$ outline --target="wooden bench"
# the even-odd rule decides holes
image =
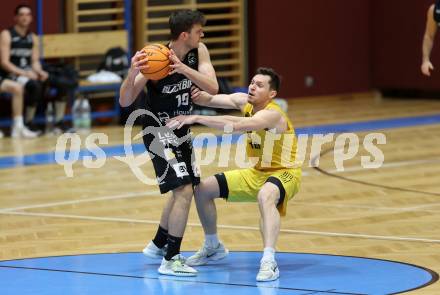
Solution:
[[[73,58],[93,56],[100,56],[102,61],[107,50],[113,47],[120,47],[128,51],[128,34],[126,30],[117,30],[113,31],[89,32],[52,34],[46,34],[41,37],[42,46],[41,47],[41,54],[43,59],[66,58]],[[119,115],[119,105],[118,100],[120,83],[94,83],[90,82],[85,79],[80,79],[77,91],[82,94],[87,95],[91,93],[102,92],[106,92],[115,91],[115,101],[113,110],[102,113],[92,113],[93,117],[113,117]],[[90,71],[86,72],[78,69],[80,77],[90,73]]]

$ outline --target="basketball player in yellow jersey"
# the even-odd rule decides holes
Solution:
[[[205,244],[197,253],[187,259],[186,264],[191,265],[203,265],[212,260],[218,260],[227,256],[228,251],[219,240],[217,235],[215,198],[223,198],[229,201],[258,201],[261,215],[260,227],[264,244],[264,252],[261,262],[260,269],[256,277],[257,281],[270,281],[278,279],[279,272],[275,257],[275,247],[280,228],[280,214],[285,216],[287,203],[298,191],[301,177],[301,169],[295,166],[296,148],[297,142],[292,124],[285,113],[272,100],[276,95],[279,89],[280,81],[278,74],[271,69],[265,68],[259,68],[248,87],[248,94],[242,93],[236,93],[229,95],[210,95],[197,89],[192,92],[193,101],[197,104],[219,108],[240,109],[245,117],[227,116],[201,116],[197,115],[176,117],[170,120],[167,125],[171,128],[179,128],[185,125],[196,123],[223,130],[227,128],[248,133],[247,152],[249,158],[253,157],[258,160],[254,167],[229,171],[205,178],[196,189],[195,196],[198,213],[205,232]]]

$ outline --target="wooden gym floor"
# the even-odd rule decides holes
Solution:
[[[310,166],[310,143],[309,139],[303,167],[304,174],[300,191],[289,204],[287,216],[282,219],[282,228],[278,243],[278,251],[357,256],[391,260],[420,265],[440,274],[440,123],[374,130],[386,135],[386,144],[379,146],[385,157],[384,165],[377,169],[366,169],[361,166],[361,156],[368,155],[362,146],[362,139],[371,131],[355,132],[360,138],[359,154],[344,163],[345,172],[337,171],[334,162],[333,143],[324,144],[318,170]],[[143,185],[134,175],[127,165],[109,156],[102,168],[88,169],[78,162],[73,166],[74,178],[66,177],[62,166],[56,164],[24,166],[0,169],[0,260],[86,253],[102,253],[140,251],[154,235],[165,198],[160,196],[156,187]],[[289,115],[297,128],[398,118],[440,115],[440,100],[410,99],[383,99],[373,93],[289,100]],[[256,203],[227,204],[220,200],[217,204],[220,237],[231,250],[260,251],[262,247],[258,225],[259,211]],[[19,159],[25,155],[54,151],[57,137],[42,137],[35,140],[13,140],[6,138],[0,140],[0,158],[12,156]],[[182,250],[196,250],[203,241],[202,230],[193,204],[183,243]],[[123,131],[121,127],[95,128],[92,132],[102,132],[108,134],[109,146],[123,144]],[[440,294],[440,284],[435,284],[413,292],[415,294]],[[202,175],[207,176],[225,169],[214,164],[202,167]],[[208,128],[194,127],[194,133],[207,132]],[[151,170],[151,164],[144,165],[144,171]],[[231,160],[231,168],[235,167]]]

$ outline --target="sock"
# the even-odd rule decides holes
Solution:
[[[168,235],[168,239],[167,240],[168,246],[167,253],[164,259],[168,261],[172,259],[171,258],[180,253],[180,248],[182,240],[182,237],[175,237],[171,235]]]
[[[210,235],[205,235],[205,245],[209,248],[217,248],[220,242],[219,241],[217,234],[214,234]]]
[[[262,261],[274,261],[275,259],[275,249],[270,247],[265,247],[264,250],[263,256],[261,260]]]
[[[18,128],[20,129],[24,127],[23,118],[22,116],[16,116],[15,118],[14,116],[13,123],[13,128]]]
[[[62,101],[55,101],[55,122],[57,123],[61,122],[64,118],[65,111],[66,107],[66,102]]]
[[[168,230],[163,228],[159,225],[157,232],[154,239],[153,238],[153,243],[159,248],[163,248],[167,242],[168,234]]]

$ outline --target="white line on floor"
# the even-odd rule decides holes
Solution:
[[[109,200],[121,199],[141,197],[148,196],[160,195],[160,192],[155,190],[155,191],[144,192],[130,193],[118,195],[111,196],[107,196],[92,198],[83,199],[66,201],[47,203],[42,204],[25,206],[17,207],[10,208],[0,209],[0,213],[3,212],[7,212],[21,210],[40,208],[56,206],[76,204],[89,202]]]
[[[416,211],[425,212],[440,213],[440,210],[435,210],[423,209],[432,206],[439,206],[440,203],[432,203],[418,206],[402,208],[384,207],[377,207],[364,205],[346,204],[339,204],[319,203],[315,203],[303,201],[295,201],[292,203],[300,205],[307,206],[334,208],[341,208],[360,209],[388,211],[399,212]]]
[[[336,237],[356,238],[378,240],[401,241],[412,242],[435,243],[440,243],[440,240],[436,239],[420,238],[406,237],[388,236],[346,233],[330,232],[299,230],[281,229],[280,233],[299,234],[323,236]],[[110,222],[124,222],[131,223],[154,224],[159,224],[159,221],[122,218],[99,217],[91,216],[74,215],[64,214],[42,213],[18,212],[0,212],[0,214],[11,215],[31,216],[60,218],[77,219]],[[226,225],[218,225],[218,228],[237,230],[248,230],[259,231],[259,227]],[[197,223],[188,223],[189,226],[201,227],[201,224]]]
[[[391,168],[423,164],[430,164],[439,163],[440,159],[438,158],[433,158],[429,159],[417,160],[408,161],[388,162],[387,164],[386,160],[379,168],[365,168],[361,166],[357,166],[345,168],[344,169],[340,171],[336,169],[334,169],[326,171],[326,172],[333,173],[339,173],[352,172],[361,171],[363,170],[367,171],[385,168]]]

